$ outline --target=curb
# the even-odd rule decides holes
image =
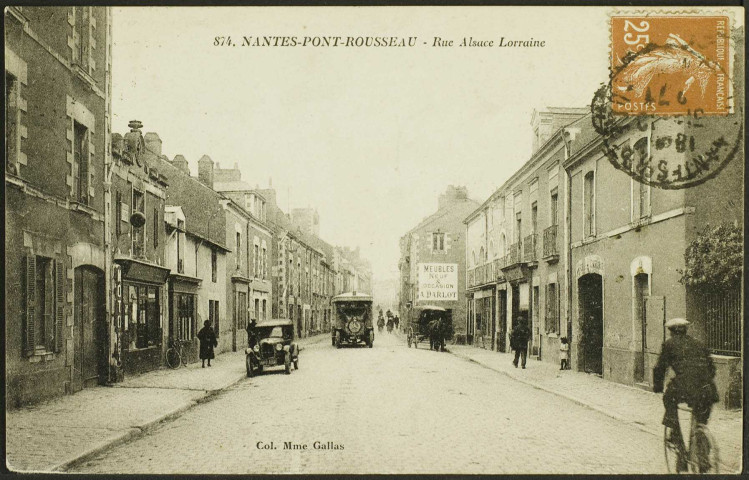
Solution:
[[[634,427],[646,433],[662,438],[662,429],[655,430],[637,422],[624,418],[619,415],[588,403],[575,397],[544,387],[534,382],[515,377],[502,370],[493,367],[460,353],[455,352],[446,347],[447,352],[459,358],[482,367],[504,375],[511,379],[545,392],[564,398],[574,403],[609,417],[623,423]],[[721,474],[731,474],[734,470],[721,461]]]
[[[218,395],[227,389],[235,385],[245,378],[244,374],[236,379],[219,388],[205,391],[203,395],[180,406],[143,424],[129,427],[127,431],[101,443],[51,468],[51,472],[62,473],[112,448],[144,436],[153,430],[159,425],[163,423],[177,418],[193,408],[204,403],[214,400]]]
[[[626,424],[633,426],[638,429],[647,433],[660,437],[662,432],[656,431],[641,424],[622,417],[617,414],[593,405],[577,398],[540,385],[538,383],[522,379],[509,374],[502,370],[498,369],[462,354],[446,349],[449,353],[469,362],[474,363],[488,369],[504,375],[509,378],[542,391],[564,398],[574,403],[592,410]]]

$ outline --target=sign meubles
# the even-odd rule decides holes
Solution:
[[[429,301],[458,301],[458,264],[450,263],[418,263],[418,300]]]

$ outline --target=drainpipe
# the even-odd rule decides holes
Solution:
[[[568,169],[564,167],[566,183],[565,194],[567,199],[566,206],[565,261],[567,281],[566,324],[566,334],[570,347],[569,355],[570,361],[569,369],[571,367],[573,342],[572,341],[572,282],[573,280],[571,260],[572,256],[571,235],[572,226],[571,217],[572,199],[571,190],[572,184],[571,175]],[[563,131],[564,153],[564,164],[570,157],[570,133],[565,129]]]
[[[119,359],[118,344],[115,338],[115,321],[113,303],[115,293],[113,287],[117,287],[112,280],[113,275],[111,254],[112,250],[111,241],[111,182],[112,172],[111,133],[111,58],[109,54],[111,43],[111,28],[112,22],[111,11],[108,7],[105,11],[106,25],[105,66],[106,70],[105,93],[105,114],[104,177],[103,181],[104,199],[104,285],[105,293],[105,319],[108,331],[107,342],[107,384],[117,380],[117,369],[120,365],[119,361],[113,365],[113,358]]]

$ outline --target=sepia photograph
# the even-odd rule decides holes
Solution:
[[[744,458],[745,11],[743,7],[543,6],[200,6],[28,5],[5,6],[5,207],[4,324],[5,472],[15,473],[183,475],[630,474],[742,474]]]

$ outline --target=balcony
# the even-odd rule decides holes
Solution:
[[[543,259],[549,263],[557,262],[559,258],[559,252],[557,240],[558,226],[556,225],[552,225],[544,230],[543,235]]]
[[[504,267],[510,267],[517,264],[522,263],[522,243],[518,242],[513,244],[509,246],[507,255],[504,258]]]
[[[497,260],[493,260],[481,265],[477,266],[472,269],[468,270],[468,288],[493,283],[497,281]]]

